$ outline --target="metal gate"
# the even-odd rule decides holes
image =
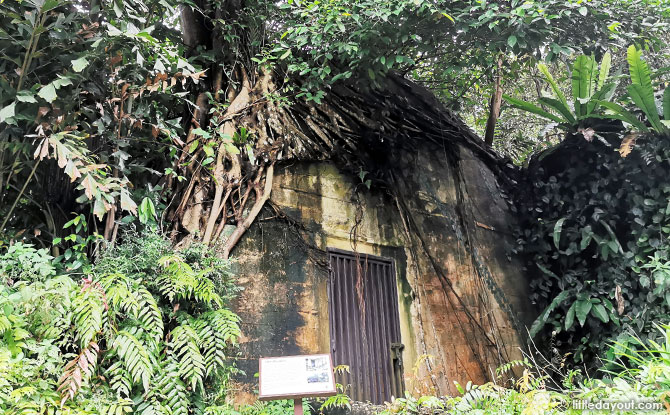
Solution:
[[[350,252],[329,248],[330,277],[328,294],[329,298],[331,351],[335,365],[349,365],[350,374],[339,375],[338,382],[344,385],[349,385],[348,393],[351,398],[358,401],[368,401],[379,404],[390,400],[391,396],[400,397],[405,392],[402,376],[402,350],[404,346],[401,344],[395,268],[391,260],[363,254],[357,256]]]

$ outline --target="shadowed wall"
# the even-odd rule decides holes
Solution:
[[[393,166],[394,193],[373,185],[369,190],[358,177],[344,173],[330,162],[306,162],[283,166],[275,179],[270,205],[245,236],[232,255],[238,260],[236,267],[244,290],[236,301],[235,308],[242,318],[243,332],[240,367],[247,374],[239,380],[245,385],[239,395],[254,391],[258,357],[329,352],[328,281],[327,247],[372,254],[393,259],[396,265],[406,390],[442,394],[455,393],[453,382],[483,382],[490,379],[498,365],[521,356],[519,350],[530,310],[520,263],[508,254],[513,240],[510,230],[515,224],[503,194],[491,169],[462,146],[457,154],[448,154],[440,148],[426,146],[414,152],[390,150],[386,157]]]

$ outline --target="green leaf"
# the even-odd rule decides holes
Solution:
[[[580,244],[580,250],[582,250],[586,249],[592,240],[593,234],[589,225],[586,227],[582,228],[581,232],[582,238]]]
[[[41,7],[41,13],[45,13],[49,11],[54,9],[60,5],[61,5],[61,1],[59,0],[45,0]]]
[[[202,137],[206,139],[211,138],[211,134],[208,132],[199,127],[192,130],[193,135],[194,134]]]
[[[640,285],[644,288],[648,288],[650,286],[651,282],[650,278],[648,276],[644,275],[640,277],[639,281]]]
[[[619,252],[623,253],[623,248],[619,242],[617,237],[613,230],[612,229],[609,224],[602,220],[599,220],[599,224],[600,222],[606,229],[611,239],[610,244],[610,248],[614,253]]]
[[[455,21],[453,17],[445,12],[442,12],[442,15],[448,19],[453,23],[455,23]]]
[[[592,307],[592,304],[590,300],[578,300],[576,303],[575,313],[582,327],[585,323],[586,319]]]
[[[376,76],[374,70],[370,68],[368,68],[368,73],[369,77],[371,80],[375,80]]]
[[[76,72],[81,72],[85,67],[89,65],[89,63],[87,59],[83,56],[79,58],[71,61],[73,69]]]
[[[641,51],[637,49],[633,44],[628,49],[627,54],[627,58],[629,65],[629,71],[632,84],[628,86],[628,91],[635,104],[644,112],[653,128],[659,132],[664,131],[665,127],[660,122],[660,118],[655,103],[653,87],[652,88],[650,71],[645,61],[641,59]]]
[[[191,144],[188,150],[189,155],[190,154],[192,153],[198,148],[199,144],[199,140],[195,139]]]
[[[600,67],[598,82],[597,87],[599,91],[605,84],[608,78],[611,67],[611,54],[608,52],[606,52],[601,60]]]
[[[548,106],[554,109],[558,112],[565,117],[565,122],[573,125],[577,123],[574,117],[569,108],[560,101],[556,99],[544,97],[539,98],[539,102]]]
[[[151,199],[147,197],[145,197],[140,204],[138,211],[138,216],[141,223],[146,224],[157,217],[154,205]]]
[[[587,7],[583,6],[578,9],[579,13],[583,16],[586,16],[588,12],[588,11]]]
[[[127,189],[122,188],[120,194],[120,205],[122,210],[128,211],[135,214],[137,210],[137,205],[132,199]]]
[[[38,96],[39,96],[45,100],[50,103],[54,101],[57,98],[56,89],[53,83],[51,83],[42,87],[38,92]]]
[[[569,293],[568,291],[563,291],[557,295],[548,306],[533,323],[530,330],[530,336],[535,337],[544,326],[546,323],[549,316],[553,310],[557,307],[568,297]]]
[[[663,117],[665,121],[670,120],[670,87],[668,87],[664,90],[663,97]]]
[[[649,90],[639,85],[633,84],[628,86],[628,92],[632,100],[645,114],[653,129],[658,132],[662,132],[666,129],[663,124],[661,124],[659,115],[655,103],[653,92],[653,90]]]
[[[203,145],[203,150],[206,156],[209,157],[214,157],[214,150],[211,145],[205,145],[204,147]]]
[[[15,116],[15,108],[16,102],[13,102],[7,106],[3,107],[0,111],[0,122],[4,122],[6,119],[11,118]]]
[[[560,281],[560,278],[553,272],[538,262],[536,262],[536,264],[541,271],[547,275],[552,277]]]
[[[641,59],[642,52],[632,45],[627,50],[627,59],[629,66],[629,71],[632,83],[647,88],[651,88],[651,77],[649,69],[645,61]]]
[[[617,119],[623,121],[631,125],[637,129],[642,132],[648,132],[649,130],[645,124],[638,120],[636,116],[630,112],[620,105],[612,102],[604,101],[597,101],[598,105],[600,105],[613,112],[611,114],[607,114],[602,118]]]
[[[565,96],[554,79],[552,75],[549,71],[547,66],[542,63],[538,64],[538,68],[543,74],[550,85],[554,94],[558,100],[562,103],[564,107],[568,108],[568,104]]]
[[[583,55],[578,56],[573,65],[571,78],[572,80],[572,92],[574,100],[575,113],[579,117],[587,115],[587,106],[580,101],[581,100],[589,99],[593,95],[596,82],[597,73],[595,59],[589,56]]]
[[[564,328],[566,331],[570,329],[573,326],[574,322],[576,303],[573,303],[567,311],[564,323]]]
[[[16,100],[20,102],[34,103],[38,102],[32,92],[28,90],[22,90],[24,91],[19,91],[16,96]]]
[[[533,113],[542,117],[558,123],[562,123],[565,121],[555,115],[550,113],[535,105],[531,103],[514,98],[507,95],[503,95],[503,98],[511,105],[516,108],[529,112]]]
[[[223,145],[225,149],[225,151],[229,153],[230,154],[236,155],[240,153],[240,151],[236,146],[231,143],[224,142]]]
[[[72,85],[72,81],[69,76],[66,76],[58,75],[58,79],[54,80],[52,83],[54,86],[56,90],[57,90],[64,86]]]
[[[598,108],[600,101],[609,101],[614,93],[616,89],[616,83],[609,83],[605,85],[594,94],[587,104],[587,116],[591,116]]]
[[[556,248],[556,249],[560,250],[560,236],[562,229],[563,224],[566,218],[560,218],[555,224],[553,232],[553,241]]]
[[[608,323],[609,321],[609,314],[605,308],[602,304],[593,304],[591,312],[594,315],[604,323]]]
[[[507,44],[511,47],[513,47],[515,46],[517,42],[517,37],[514,35],[510,35],[507,40]]]

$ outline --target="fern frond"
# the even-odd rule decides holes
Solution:
[[[107,370],[107,375],[111,389],[121,396],[129,397],[132,386],[132,379],[130,375],[123,365],[121,361],[115,361]]]
[[[205,361],[199,349],[198,344],[200,339],[196,331],[189,325],[185,323],[174,329],[171,333],[172,340],[169,345],[174,358],[178,361],[178,368],[181,378],[193,388],[194,390],[199,383],[202,387],[202,382],[205,375]]]
[[[496,374],[500,377],[509,372],[515,368],[521,366],[530,368],[532,366],[528,360],[525,358],[522,360],[513,360],[501,366],[496,369]]]
[[[193,288],[192,293],[193,297],[198,300],[211,305],[215,303],[218,307],[222,307],[223,303],[221,297],[217,294],[215,284],[205,276],[212,270],[206,269],[196,274],[195,278],[196,284]]]
[[[175,414],[159,402],[159,401],[155,396],[150,398],[144,399],[142,403],[138,407],[138,413],[142,415],[171,415]]]
[[[223,336],[224,340],[233,344],[236,344],[241,332],[239,325],[240,317],[229,309],[221,309],[206,314],[206,318],[210,321],[215,331]]]
[[[103,316],[104,308],[103,293],[99,290],[93,287],[87,289],[83,289],[77,295],[74,300],[74,321],[76,333],[76,338],[82,347],[84,347],[93,341],[97,335],[102,329]]]
[[[199,345],[204,355],[207,376],[225,366],[226,354],[231,345],[235,345],[241,333],[239,326],[239,317],[231,311],[226,309],[220,309],[203,314],[202,318],[194,321],[193,326],[198,331]]]
[[[123,283],[116,284],[113,284],[105,288],[108,300],[113,307],[125,313],[130,316],[137,317],[140,308],[140,304],[127,284]]]
[[[126,275],[118,272],[114,272],[110,273],[107,273],[99,277],[99,283],[103,289],[107,292],[112,286],[119,285],[129,288],[132,282]]]
[[[167,297],[171,303],[176,299],[194,299],[201,301],[210,305],[215,304],[220,307],[223,303],[222,299],[216,292],[216,288],[213,282],[206,276],[212,269],[207,269],[196,273],[193,269],[178,256],[173,255],[161,258],[159,262],[163,266],[164,270],[163,274],[156,279],[156,283],[161,294]]]
[[[0,335],[4,334],[5,332],[6,331],[10,329],[12,325],[8,318],[4,315],[0,315]]]
[[[137,317],[142,324],[144,329],[151,335],[157,344],[163,337],[164,331],[163,316],[157,302],[153,296],[144,286],[140,286],[135,292],[139,306]]]
[[[161,401],[161,405],[167,409],[171,415],[189,415],[190,395],[186,385],[180,376],[178,364],[174,359],[169,358],[166,365],[157,380],[153,393],[154,396],[159,396]]]
[[[132,412],[134,404],[132,400],[125,398],[127,399],[120,399],[112,403],[105,408],[100,414],[103,415],[124,415]]]
[[[73,399],[76,393],[82,388],[83,384],[89,380],[96,367],[99,348],[96,342],[90,342],[79,354],[64,367],[64,373],[58,383],[59,385],[57,389],[61,394],[61,406],[69,399]]]
[[[189,287],[193,287],[197,283],[194,277],[195,273],[189,265],[184,263],[182,259],[175,255],[160,258],[159,262],[164,269],[164,271],[156,280],[157,287],[162,295],[168,298],[169,302],[173,302],[175,298],[184,298],[189,296]]]
[[[119,357],[123,360],[125,368],[130,374],[134,384],[141,383],[145,391],[148,391],[150,387],[150,381],[154,371],[154,366],[151,356],[144,345],[133,334],[126,330],[122,330],[117,335],[113,344]]]

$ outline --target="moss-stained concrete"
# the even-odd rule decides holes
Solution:
[[[460,154],[446,155],[432,148],[410,153],[392,154],[398,196],[405,208],[401,215],[396,200],[385,190],[373,187],[369,190],[361,185],[358,177],[345,174],[329,162],[300,163],[284,166],[276,174],[271,200],[282,214],[278,215],[270,209],[254,224],[233,253],[244,290],[234,306],[242,319],[242,360],[240,366],[247,374],[242,380],[249,392],[254,388],[258,357],[329,352],[329,341],[327,248],[337,248],[391,258],[396,263],[399,307],[407,388],[444,394],[453,392],[453,382],[487,381],[501,361],[519,358],[518,348],[522,342],[518,332],[525,322],[527,297],[518,262],[507,255],[513,239],[509,230],[514,222],[492,172],[480,161],[463,148]]]

